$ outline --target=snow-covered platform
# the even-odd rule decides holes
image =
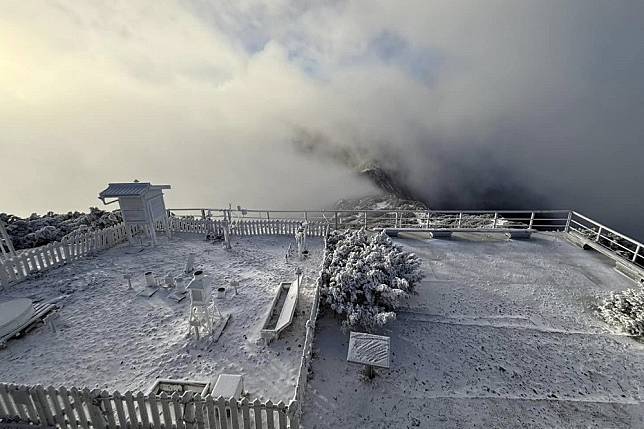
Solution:
[[[536,233],[530,241],[510,241],[471,234],[455,234],[450,241],[428,239],[405,234],[394,240],[423,259],[426,278],[399,317],[382,333],[391,337],[391,368],[367,383],[358,368],[345,362],[349,337],[339,332],[337,320],[325,317],[319,321],[314,351],[318,356],[312,363],[313,377],[308,384],[302,421],[308,429],[345,426],[365,428],[412,427],[451,428],[581,427],[644,428],[644,343],[611,331],[593,311],[599,299],[612,291],[633,287],[634,283],[613,269],[614,262],[597,252],[580,250],[557,234]]]
[[[202,234],[179,233],[170,240],[162,239],[157,247],[120,246],[46,273],[39,277],[0,290],[0,302],[18,298],[46,301],[62,297],[57,303],[61,306],[56,333],[44,328],[38,328],[25,337],[10,341],[7,348],[0,351],[0,382],[109,389],[146,391],[158,379],[185,379],[214,382],[220,373],[244,375],[244,389],[253,398],[289,401],[293,395],[300,362],[306,322],[312,302],[323,249],[323,241],[313,238],[309,240],[310,257],[305,261],[286,261],[284,255],[293,238],[273,236],[242,237],[233,239],[233,249],[226,251],[221,242],[214,244],[204,241]],[[187,337],[189,300],[178,302],[169,298],[171,291],[163,288],[149,298],[137,296],[137,291],[145,287],[144,273],[150,270],[162,279],[168,272],[180,275],[189,252],[196,252],[195,269],[204,269],[213,287],[224,286],[229,290],[225,298],[216,300],[221,312],[233,315],[217,343]],[[299,265],[304,273],[293,323],[268,348],[259,339],[263,321],[281,280],[295,277],[294,270]],[[123,275],[129,272],[133,274],[131,291]],[[239,282],[237,295],[230,286],[232,280]]]

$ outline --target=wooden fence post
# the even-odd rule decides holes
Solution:
[[[80,424],[82,428],[86,428],[90,426],[89,425],[88,417],[85,412],[82,401],[81,397],[81,393],[74,387],[70,389],[72,397],[74,400],[74,407],[78,415]]]
[[[296,400],[290,400],[288,407],[288,414],[290,426],[291,429],[299,429],[299,420],[300,412],[299,402]]]
[[[47,392],[50,400],[53,405],[53,416],[56,422],[62,427],[66,427],[65,421],[65,417],[59,403],[58,393],[52,385],[47,388]]]
[[[219,416],[219,428],[224,429],[228,429],[227,421],[226,402],[224,398],[220,396],[221,397],[218,397],[216,401],[217,409]],[[232,409],[231,412],[232,414]]]
[[[205,429],[205,422],[203,412],[203,401],[200,393],[196,393],[193,398],[195,409],[195,422],[198,429]]]
[[[241,402],[242,417],[243,425],[244,429],[246,428],[250,428],[250,420],[249,403],[248,398],[244,397]]]
[[[217,428],[218,423],[214,405],[214,401],[211,395],[207,395],[205,400],[206,414],[209,428]]]
[[[67,417],[67,421],[69,425],[72,429],[78,429],[77,420],[69,399],[69,393],[65,387],[59,387],[58,391],[63,404],[63,411]]]
[[[36,385],[30,389],[31,396],[34,402],[38,412],[39,416],[39,423],[42,425],[56,425],[52,415],[50,411],[50,407],[47,401],[46,394],[42,386],[40,385]]]

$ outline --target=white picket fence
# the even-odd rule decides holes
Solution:
[[[294,235],[298,229],[302,224],[302,220],[290,219],[255,219],[253,220],[234,220],[228,223],[231,234],[239,236],[270,235]],[[223,234],[227,221],[220,219],[214,219],[208,218],[202,219],[170,217],[170,227],[172,232],[180,232],[206,234],[208,233]],[[308,222],[307,226],[308,236],[324,237],[328,234],[329,224],[324,222]],[[164,227],[158,223],[157,228],[161,230]]]
[[[0,287],[25,280],[29,275],[46,271],[69,263],[113,246],[127,240],[127,226],[122,223],[115,226],[92,232],[68,236],[60,242],[56,242],[36,248],[19,251],[17,255],[0,261]]]
[[[278,429],[299,428],[298,403],[292,400],[288,405],[281,401],[275,404],[270,401],[228,399],[190,392],[154,395],[146,395],[141,392],[128,392],[123,393],[84,389],[17,385],[11,384],[0,384],[0,426],[11,423],[75,429],[120,429],[124,428],[181,429]]]
[[[11,240],[6,229],[4,222],[0,219],[0,260],[15,256],[16,253]]]
[[[127,240],[127,226],[123,223],[112,227],[88,233],[72,235],[60,241],[36,248],[21,251],[15,256],[0,260],[0,287],[19,282],[25,280],[29,275],[46,271],[67,264],[91,254],[110,248]],[[241,236],[270,235],[294,235],[302,222],[297,220],[271,219],[273,220],[234,220],[229,226],[231,234]],[[206,234],[210,232],[222,234],[226,224],[226,220],[214,219],[195,219],[171,217],[169,224],[172,232],[180,232]],[[325,237],[330,225],[321,222],[310,222],[307,227],[309,236]],[[142,227],[130,227],[132,235],[142,232]],[[163,224],[159,223],[156,228],[163,231]]]
[[[308,375],[312,359],[312,351],[315,332],[316,322],[318,318],[320,297],[320,289],[322,282],[322,268],[321,268],[316,281],[316,288],[314,298],[309,317],[306,323],[306,331],[304,344],[296,384],[293,400],[301,404],[303,403],[307,383],[308,379]],[[324,250],[321,263],[322,267],[327,256],[327,242],[325,238],[324,243]]]

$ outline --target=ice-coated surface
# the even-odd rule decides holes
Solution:
[[[643,427],[644,345],[632,338],[617,335],[593,313],[600,295],[634,286],[632,282],[614,270],[609,260],[594,252],[584,251],[563,240],[561,236],[539,233],[530,240],[512,241],[483,238],[477,235],[455,235],[452,240],[413,239],[411,234],[394,240],[421,257],[427,277],[397,319],[382,333],[391,336],[391,370],[377,370],[378,375],[373,381],[365,382],[359,367],[345,362],[349,336],[340,334],[337,320],[322,318],[319,323],[314,350],[317,356],[312,365],[312,377],[307,389],[303,419],[306,428],[346,427],[385,428],[391,427],[452,428],[582,427],[615,428]]]
[[[3,302],[0,302],[0,338],[11,333],[17,329],[30,319],[34,315],[34,311],[31,299],[22,298]]]
[[[157,378],[186,379],[214,381],[220,373],[242,374],[251,399],[256,397],[288,402],[293,395],[305,332],[304,324],[309,314],[323,249],[320,239],[309,238],[310,257],[305,261],[285,261],[286,247],[295,240],[290,237],[245,237],[233,239],[231,251],[223,250],[223,243],[213,244],[204,241],[203,235],[176,234],[169,244],[164,237],[156,248],[120,246],[49,272],[41,277],[0,290],[0,302],[21,296],[46,300],[64,296],[58,303],[62,307],[55,335],[44,328],[38,328],[22,338],[9,341],[6,349],[0,351],[0,382],[115,389],[147,390]],[[239,280],[238,295],[230,288],[224,300],[215,300],[221,311],[233,315],[216,345],[187,339],[189,298],[178,303],[166,297],[171,291],[162,288],[150,298],[136,296],[137,291],[145,288],[144,272],[152,271],[162,279],[170,270],[176,276],[183,274],[185,261],[190,251],[195,253],[195,269],[204,269],[215,291],[217,286],[229,287],[231,280]],[[262,324],[280,281],[295,279],[295,265],[303,267],[304,275],[294,322],[268,347],[257,344]],[[133,272],[132,291],[123,276],[128,271]],[[186,275],[184,285],[191,276]]]

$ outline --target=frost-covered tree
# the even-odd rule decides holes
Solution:
[[[372,330],[382,326],[396,317],[395,309],[399,306],[402,299],[408,297],[413,291],[415,284],[422,279],[423,274],[420,268],[421,261],[415,254],[405,251],[399,246],[395,245],[385,233],[377,234],[369,238],[364,230],[332,231],[327,240],[327,250],[322,272],[320,289],[322,303],[338,314],[344,316],[343,328],[361,327]]]
[[[599,312],[602,317],[607,323],[620,329],[629,334],[639,336],[644,336],[644,287],[634,289],[627,289],[618,293],[613,292],[603,302],[599,307]]]

